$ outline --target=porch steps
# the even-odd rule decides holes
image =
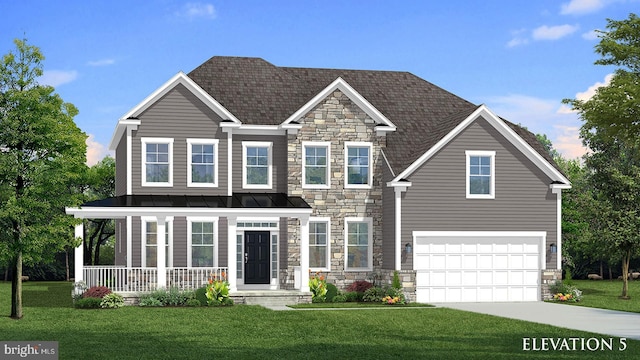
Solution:
[[[297,290],[242,290],[233,293],[229,296],[234,300],[235,305],[236,304],[259,305],[264,306],[293,305],[303,303],[311,303],[311,293],[302,293]]]

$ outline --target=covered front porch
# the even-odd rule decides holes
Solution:
[[[279,278],[284,270],[295,268],[297,292],[308,293],[309,266],[308,245],[310,206],[299,197],[290,197],[284,194],[239,194],[225,196],[126,195],[86,203],[77,208],[66,208],[67,213],[81,219],[92,218],[118,219],[120,229],[118,244],[124,256],[113,266],[84,266],[84,255],[82,243],[75,251],[75,282],[83,281],[88,286],[108,286],[113,292],[128,293],[140,293],[162,288],[196,289],[205,285],[209,279],[227,279],[231,293],[244,290],[273,291],[294,288],[281,285],[287,282],[293,284],[292,280]],[[211,255],[203,261],[199,258],[200,250],[196,251],[196,242],[209,238]],[[300,239],[288,239],[286,224],[291,219],[298,219]],[[292,241],[300,245],[292,248],[299,253],[299,263],[291,264],[286,261],[289,250],[285,244]],[[199,234],[205,230],[196,230],[201,223],[210,224],[211,234]],[[81,223],[76,226],[75,233],[76,238],[83,238],[84,229]]]

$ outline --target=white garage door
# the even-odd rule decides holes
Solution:
[[[489,302],[512,301],[540,301],[540,270],[545,261],[544,247],[546,232],[417,232],[413,233],[414,243],[414,268],[416,272],[417,302]]]

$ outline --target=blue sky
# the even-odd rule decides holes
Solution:
[[[63,99],[76,105],[81,110],[75,121],[89,136],[88,163],[93,163],[108,153],[106,148],[119,118],[179,71],[188,72],[214,55],[261,57],[278,66],[312,67],[408,71],[472,102],[486,105],[500,116],[524,125],[534,132],[547,134],[559,151],[571,159],[584,153],[577,135],[581,120],[560,104],[562,98],[588,97],[599,84],[605,83],[613,68],[593,65],[598,56],[593,52],[598,40],[592,31],[605,28],[607,18],[621,20],[640,9],[640,0],[541,0],[355,1],[340,2],[207,0],[196,2],[166,0],[158,1],[3,1],[3,20],[0,24],[0,55],[14,49],[13,39],[26,37],[30,44],[40,47],[45,55],[45,74],[40,81],[54,86]]]

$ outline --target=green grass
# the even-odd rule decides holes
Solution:
[[[640,280],[629,281],[629,290],[630,300],[624,300],[619,298],[622,291],[622,280],[573,280],[573,285],[583,292],[583,300],[577,303],[571,303],[574,305],[599,308],[640,313]]]
[[[522,352],[523,337],[546,337],[557,338],[602,336],[567,329],[442,308],[418,308],[399,311],[392,309],[363,309],[356,311],[272,311],[256,306],[241,306],[206,308],[152,308],[128,307],[112,310],[81,310],[72,308],[70,299],[71,283],[26,282],[24,286],[25,304],[23,320],[8,319],[10,307],[10,283],[0,283],[0,341],[58,341],[60,359],[325,359],[424,359],[590,359],[607,358],[622,355],[627,358],[640,358],[640,342],[628,340],[625,353],[611,352]]]
[[[405,308],[428,307],[433,307],[433,305],[417,303],[410,303],[402,305],[385,305],[381,303],[361,302],[347,302],[341,303],[318,303],[304,304],[292,305],[289,307],[296,309],[302,309],[325,308],[379,308],[383,309],[400,308],[398,309]]]

